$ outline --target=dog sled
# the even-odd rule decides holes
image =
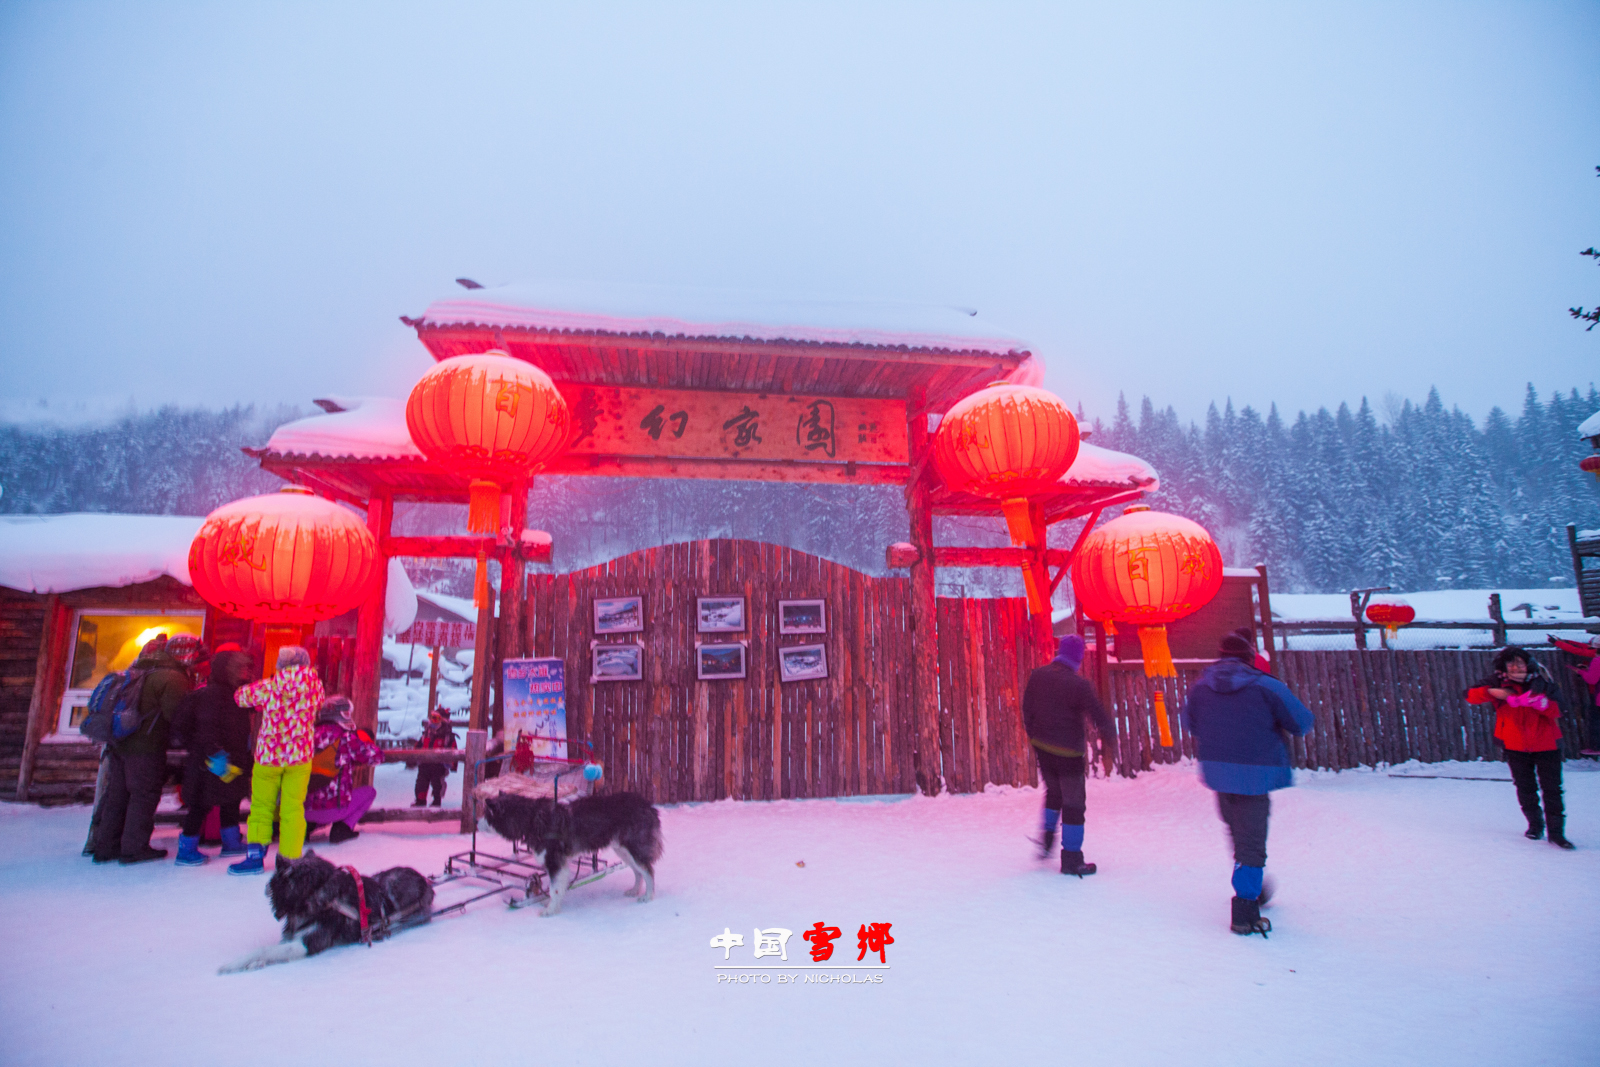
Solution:
[[[546,870],[527,847],[516,841],[504,842],[510,849],[510,855],[479,848],[477,819],[473,820],[470,849],[449,856],[443,872],[429,879],[435,887],[458,883],[478,889],[475,894],[432,910],[432,918],[463,911],[470,905],[499,896],[513,909],[549,903],[550,891]],[[589,795],[600,776],[598,764],[589,759],[573,759],[532,754],[530,739],[524,734],[515,752],[480,761],[480,783],[471,797],[474,805],[506,792],[533,798],[566,800]],[[569,889],[596,882],[625,865],[616,859],[602,860],[598,852],[575,856],[571,862],[575,870]],[[488,779],[481,774],[481,767],[498,762],[505,764],[500,775]],[[593,751],[587,742],[557,738],[536,738],[531,740],[563,742]]]

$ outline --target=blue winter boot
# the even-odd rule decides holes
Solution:
[[[199,836],[180,835],[178,839],[178,848],[175,862],[177,865],[194,866],[204,865],[208,858],[199,851]]]
[[[228,874],[233,875],[255,875],[264,873],[264,862],[267,846],[262,844],[248,843],[245,859],[228,867]]]
[[[219,856],[242,856],[246,854],[246,845],[240,827],[236,825],[234,826],[221,828],[220,834],[222,845]]]

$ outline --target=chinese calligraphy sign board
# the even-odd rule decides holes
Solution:
[[[476,623],[439,620],[417,620],[410,628],[395,636],[394,641],[398,644],[413,644],[439,648],[471,648],[476,642]]]
[[[504,659],[503,666],[504,721],[507,751],[514,749],[519,734],[526,733],[539,737],[566,737],[564,661],[559,658]],[[536,742],[532,746],[533,755],[564,759],[567,755],[565,742]]]
[[[562,391],[571,408],[577,429],[568,451],[577,455],[644,456],[683,459],[730,459],[763,462],[848,463],[905,465],[908,461],[905,401],[893,399],[766,394],[677,389],[627,388],[562,383]]]

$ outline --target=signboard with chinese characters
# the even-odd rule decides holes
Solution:
[[[504,659],[503,666],[504,723],[507,753],[514,750],[519,733],[527,733],[540,737],[565,737],[565,710],[564,660],[557,658]],[[567,755],[565,742],[536,742],[532,746],[533,755],[564,759]]]
[[[476,639],[476,623],[439,620],[418,620],[407,630],[395,636],[394,641],[398,644],[417,644],[431,647],[460,648],[473,647]]]
[[[908,454],[905,405],[902,400],[746,393],[672,389],[626,388],[563,383],[561,389],[573,413],[576,431],[568,450],[573,455],[643,456],[684,459],[731,459],[764,462],[906,464]]]

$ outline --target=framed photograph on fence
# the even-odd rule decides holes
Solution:
[[[826,632],[826,607],[824,599],[814,600],[779,600],[779,629],[781,634],[820,634]]]
[[[741,679],[746,678],[746,646],[744,642],[700,644],[696,646],[697,666],[697,679],[704,680]]]
[[[727,632],[740,632],[746,630],[745,597],[698,597],[697,602],[697,632],[704,633]]]
[[[611,643],[591,641],[591,653],[592,663],[591,682],[601,682],[635,680],[642,679],[643,645],[637,642]]]
[[[788,682],[828,678],[828,672],[825,646],[821,644],[811,644],[780,647],[778,651],[781,681]]]
[[[594,633],[601,634],[642,632],[644,628],[642,604],[642,595],[617,598],[595,598],[594,603]]]

